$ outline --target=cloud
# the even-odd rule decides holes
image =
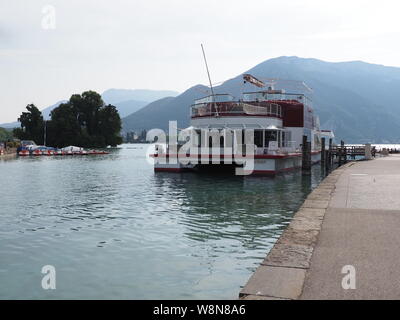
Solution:
[[[13,120],[27,103],[35,102],[43,108],[59,100],[67,98],[73,93],[88,89],[102,91],[111,87],[169,89],[180,91],[198,83],[207,83],[200,47],[200,42],[205,45],[213,80],[219,82],[228,79],[266,59],[282,55],[293,55],[325,59],[330,61],[351,60],[364,60],[387,64],[398,64],[398,33],[400,29],[397,22],[398,5],[396,1],[385,1],[371,5],[364,1],[341,1],[329,2],[312,0],[280,1],[250,0],[246,1],[222,0],[217,1],[163,0],[135,1],[109,0],[37,0],[33,1],[15,0],[3,0],[0,4],[0,64],[2,68],[0,104],[0,119]],[[42,8],[49,4],[54,6],[56,15],[56,30],[43,30],[41,22],[43,17]]]

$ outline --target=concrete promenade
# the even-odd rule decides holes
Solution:
[[[374,160],[349,163],[334,171],[312,192],[266,258],[240,293],[241,299],[400,299],[400,156],[392,155]],[[343,289],[342,284],[343,278],[348,276],[348,271],[342,274],[342,267],[352,265],[355,272],[355,289]]]

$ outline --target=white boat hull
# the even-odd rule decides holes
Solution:
[[[250,170],[245,170],[245,175],[274,175],[283,172],[285,172],[301,168],[302,162],[302,155],[298,153],[294,154],[284,155],[255,155],[251,161],[254,161],[253,166],[250,166]],[[155,154],[154,159],[155,160],[154,167],[155,172],[174,172],[197,171],[200,167],[205,168],[215,166],[223,166],[232,163],[231,159],[225,162],[223,157],[219,157],[202,156],[201,159],[197,158],[187,158],[193,160],[186,164],[181,163],[176,157],[156,156]],[[311,156],[311,160],[313,164],[320,162],[320,152],[313,152]],[[235,165],[235,161],[233,158],[233,165]]]

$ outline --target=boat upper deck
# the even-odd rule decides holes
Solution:
[[[269,91],[248,92],[243,94],[243,99],[235,101],[233,96],[226,94],[220,94],[212,95],[196,100],[194,104],[191,107],[191,118],[218,116],[256,116],[282,118],[283,116],[283,108],[286,106],[307,106],[308,109],[311,109],[311,100],[306,95],[302,94],[286,93],[282,90],[267,90]]]

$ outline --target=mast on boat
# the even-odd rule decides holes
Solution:
[[[209,70],[205,53],[204,48],[202,43],[201,46],[204,59],[207,72],[210,86],[211,91],[212,101],[213,102],[216,114],[218,117],[218,112],[215,99],[215,95],[214,92],[210,75]]]

